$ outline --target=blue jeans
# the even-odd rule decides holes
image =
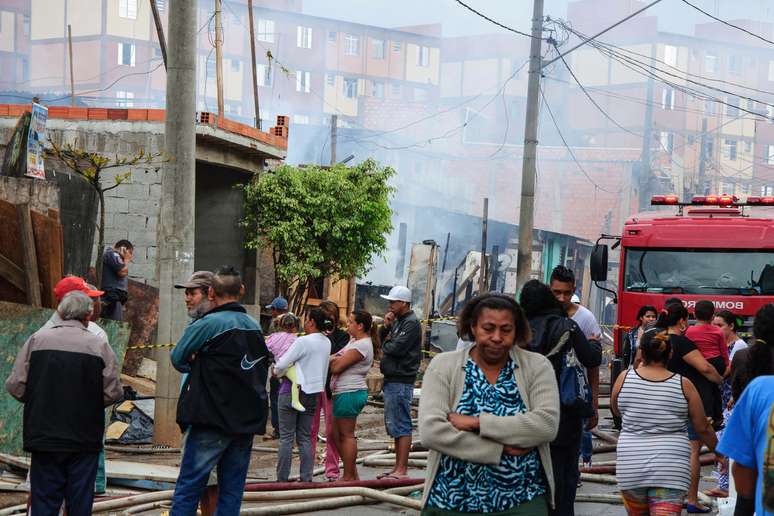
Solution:
[[[384,383],[383,389],[384,401],[384,414],[386,430],[389,436],[395,439],[412,435],[411,408],[411,404],[413,396],[413,384],[395,383]]]
[[[200,498],[206,487],[211,470],[217,466],[219,492],[215,516],[233,516],[239,515],[248,468],[250,461],[253,435],[228,435],[214,430],[191,426],[187,437],[179,475],[174,494],[170,516],[195,516]]]
[[[592,459],[593,449],[592,436],[592,432],[584,430],[582,434],[581,443],[581,448],[580,448],[582,459],[584,463],[590,463]],[[584,420],[584,428],[585,424],[586,420]]]

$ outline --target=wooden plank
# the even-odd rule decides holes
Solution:
[[[0,276],[9,282],[15,287],[23,291],[25,288],[26,281],[24,271],[0,252]]]
[[[134,389],[142,396],[154,396],[156,391],[156,383],[149,380],[130,376],[121,373],[121,383],[130,386]]]
[[[106,474],[108,479],[113,478],[136,480],[146,480],[160,482],[168,482],[175,483],[179,474],[179,467],[114,460],[106,460]],[[14,466],[23,469],[28,470],[30,465],[30,458],[23,456],[18,456],[7,454],[0,454],[0,462]]]
[[[41,296],[43,305],[52,308],[57,307],[57,302],[53,292],[54,286],[63,276],[63,255],[61,241],[61,225],[51,218],[33,210],[31,216],[36,245],[38,252],[38,265],[41,284]]]
[[[21,242],[24,258],[25,285],[28,304],[37,307],[42,307],[41,291],[38,270],[38,263],[31,217],[29,205],[26,203],[16,205],[18,223],[21,235]]]

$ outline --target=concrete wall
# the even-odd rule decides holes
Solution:
[[[50,182],[37,180],[30,178],[16,178],[0,176],[0,199],[16,204],[29,203],[31,209],[45,214],[50,209],[60,210],[59,190],[56,184]],[[4,151],[4,147],[0,146],[0,151]]]

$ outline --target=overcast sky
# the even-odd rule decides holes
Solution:
[[[453,0],[304,0],[304,12],[311,15],[385,27],[438,23],[442,23],[444,35],[451,36],[489,33],[503,30],[467,11]],[[529,0],[464,0],[470,5],[485,14],[507,25],[529,33],[533,1]],[[678,0],[665,0],[653,8],[648,12],[659,16],[660,30],[692,34],[694,24],[711,21]],[[771,0],[693,0],[692,2],[713,13],[730,19],[748,16],[758,19],[762,17],[771,19],[772,13],[768,4],[774,4]],[[566,17],[567,0],[545,0],[545,14],[562,18]]]

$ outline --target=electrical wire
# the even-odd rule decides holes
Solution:
[[[525,32],[523,32],[503,24],[497,21],[475,9],[469,5],[465,3],[460,0],[453,0],[457,3],[471,12],[497,26],[504,29],[517,34],[533,39],[539,39],[543,40],[544,38],[539,38]]]
[[[622,189],[615,191],[610,191],[596,183],[591,177],[580,163],[571,147],[570,147],[561,130],[541,86],[540,91],[545,106],[551,120],[564,146],[565,147],[575,163],[577,167],[590,183],[600,190],[607,193],[617,195],[621,193]]]
[[[682,2],[705,15],[710,18],[723,24],[730,27],[743,32],[749,35],[767,43],[774,45],[774,41],[773,41],[753,32],[731,23],[727,21],[715,16],[692,3],[687,0],[681,0]]]

